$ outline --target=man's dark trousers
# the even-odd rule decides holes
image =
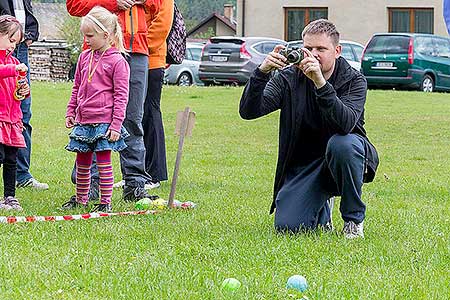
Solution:
[[[31,96],[21,101],[21,109],[23,116],[22,120],[24,128],[23,132],[26,148],[20,148],[18,152],[17,161],[17,173],[16,182],[21,183],[33,178],[29,171],[30,166],[31,150],[31,141],[32,127],[30,121],[32,115],[31,108]],[[28,54],[28,47],[25,42],[21,42],[17,47],[14,53],[15,57],[22,63],[29,67]],[[29,85],[30,83],[30,72],[28,69],[27,78]]]
[[[153,182],[158,182],[167,180],[167,169],[165,143],[165,138],[161,110],[160,106],[161,98],[161,94],[164,72],[163,68],[149,70],[147,94],[144,105],[144,114],[142,123],[144,131],[144,140],[146,151],[145,164],[146,170],[151,176]]]
[[[365,161],[365,140],[360,136],[356,134],[339,135],[335,134],[328,142],[325,157],[317,159],[306,166],[298,167],[288,171],[285,181],[276,198],[275,226],[277,230],[283,231],[287,230],[294,232],[305,229],[315,229],[319,225],[326,225],[330,220],[330,211],[327,200],[335,195],[341,195],[340,211],[344,221],[353,221],[357,223],[363,222],[365,215],[365,205],[361,199]]]
[[[125,118],[123,125],[130,135],[124,140],[128,147],[120,152],[120,159],[122,175],[125,182],[125,188],[133,189],[137,187],[144,188],[145,183],[149,182],[151,178],[145,170],[145,149],[143,137],[144,134],[142,126],[143,113],[144,109],[144,102],[146,93],[148,73],[148,56],[136,53],[131,53],[126,57],[130,67],[129,101],[127,105]]]

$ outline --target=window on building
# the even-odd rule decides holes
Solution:
[[[418,9],[414,8],[389,8],[389,32],[400,32],[423,33],[433,33],[434,21],[434,12],[433,8],[422,8]]]
[[[305,26],[309,23],[314,20],[323,18],[324,19],[328,18],[328,8],[285,8],[285,41],[301,40],[301,34]]]

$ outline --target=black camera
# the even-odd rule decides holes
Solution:
[[[287,61],[287,63],[292,64],[297,64],[304,59],[304,54],[302,50],[297,47],[288,48],[286,47],[279,52],[280,54],[286,57]]]

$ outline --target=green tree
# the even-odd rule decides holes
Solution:
[[[82,49],[83,39],[82,35],[80,31],[80,24],[81,18],[75,17],[67,16],[64,20],[62,24],[59,28],[61,34],[67,42],[70,53],[70,59],[72,64],[75,64]]]
[[[224,4],[230,3],[236,6],[236,0],[176,0],[176,3],[180,10],[185,20],[187,29],[188,30],[192,29],[196,25],[202,20],[207,17],[211,14],[215,12],[223,15],[223,10]]]
[[[184,17],[187,29],[189,30],[198,24],[202,20],[207,17],[211,14],[215,12],[223,15],[223,6],[228,3],[232,4],[236,7],[236,0],[176,0],[176,3],[182,13],[183,17]],[[50,3],[65,3],[65,0],[33,0],[33,2]]]
[[[209,27],[207,31],[202,33],[195,34],[193,37],[197,39],[209,39],[211,37],[215,36],[216,34],[213,28]]]

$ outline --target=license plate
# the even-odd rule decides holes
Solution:
[[[391,62],[377,62],[376,65],[376,67],[381,67],[388,68],[393,67],[393,63]]]
[[[211,61],[216,62],[225,62],[229,59],[228,58],[227,56],[211,56],[210,59]]]

